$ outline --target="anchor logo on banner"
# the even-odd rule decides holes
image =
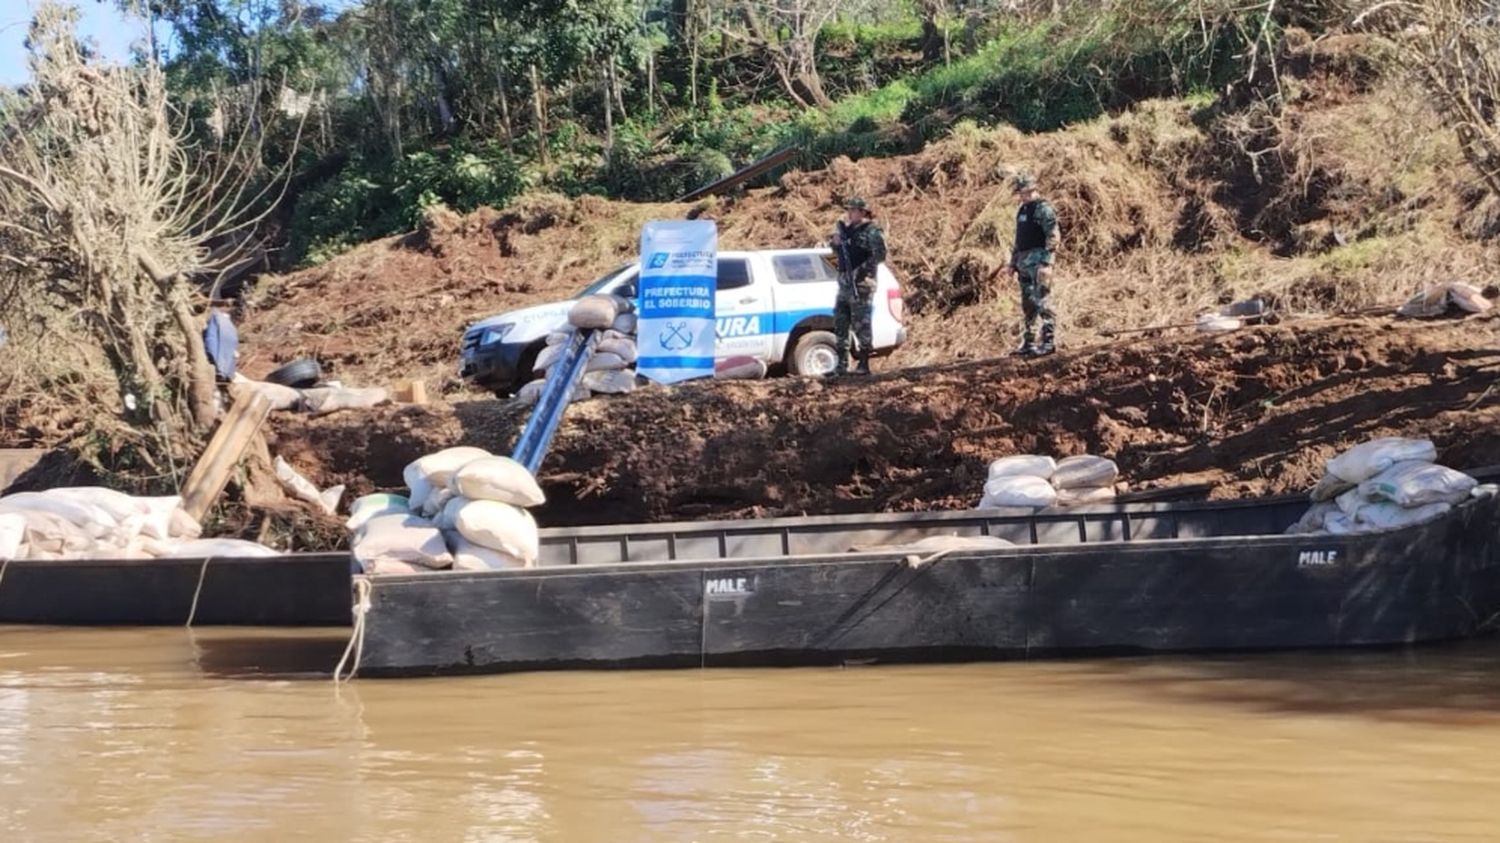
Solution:
[[[663,349],[675,351],[689,348],[693,345],[694,334],[688,328],[687,321],[672,323],[668,323],[665,330],[659,337]]]

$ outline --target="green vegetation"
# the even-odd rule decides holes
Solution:
[[[506,203],[531,188],[667,201],[790,143],[802,151],[793,166],[818,166],[839,155],[859,157],[912,151],[965,119],[1041,132],[1095,117],[1141,99],[1169,95],[1206,95],[1242,71],[1269,4],[1153,0],[1124,4],[1077,0],[1053,16],[1053,3],[982,0],[950,5],[946,0],[827,0],[706,2],[702,0],[344,0],[336,5],[278,0],[177,0],[149,4],[158,28],[173,33],[160,57],[174,96],[188,111],[207,148],[249,132],[258,136],[269,176],[277,162],[294,159],[293,189],[278,212],[292,262],[318,261],[361,241],[406,229],[433,203],[461,210]]]

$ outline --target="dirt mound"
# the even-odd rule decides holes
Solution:
[[[1443,462],[1464,468],[1500,462],[1500,396],[1491,391],[1500,361],[1494,342],[1496,318],[1434,323],[1347,320],[1258,328],[1213,338],[1190,335],[1089,348],[1033,363],[1006,359],[908,370],[872,379],[827,383],[807,379],[689,384],[668,391],[654,386],[623,397],[593,400],[571,407],[541,474],[550,502],[537,514],[548,525],[854,512],[969,508],[977,502],[989,459],[1027,451],[1060,456],[1088,452],[1112,456],[1134,489],[1189,483],[1215,483],[1214,498],[1278,493],[1310,488],[1337,449],[1380,434],[1422,435],[1436,440]],[[506,451],[524,417],[499,402],[487,400],[310,419],[277,417],[275,450],[322,484],[348,482],[355,494],[399,486],[404,463],[437,447],[466,444]]]

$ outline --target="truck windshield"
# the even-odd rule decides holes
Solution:
[[[616,281],[623,275],[634,268],[634,264],[626,264],[610,272],[581,291],[573,297],[577,299],[600,292]]]

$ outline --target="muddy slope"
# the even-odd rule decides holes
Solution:
[[[1462,468],[1500,462],[1500,390],[1490,391],[1500,374],[1496,318],[1430,323],[1348,320],[1259,328],[1220,338],[1182,337],[1084,349],[1035,363],[1004,359],[907,370],[865,381],[821,382],[801,379],[682,386],[667,401],[661,388],[573,405],[541,473],[550,501],[537,515],[549,525],[972,507],[979,495],[987,461],[1005,454],[1032,452],[1061,456],[1088,451],[1114,457],[1132,489],[1210,482],[1217,498],[1286,492],[1310,487],[1336,449],[1384,433],[1433,437],[1445,462]],[[522,417],[496,401],[484,400],[312,419],[278,416],[274,449],[322,483],[348,482],[356,493],[399,486],[401,466],[425,451],[460,443],[507,451]]]

